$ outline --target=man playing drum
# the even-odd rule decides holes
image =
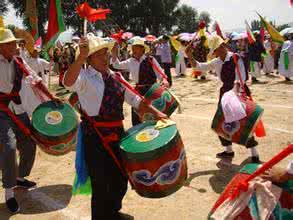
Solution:
[[[33,187],[37,184],[24,178],[30,174],[35,159],[36,145],[28,136],[24,134],[24,128],[15,123],[19,121],[29,128],[30,124],[30,120],[27,113],[31,113],[33,109],[32,108],[39,102],[35,100],[35,96],[32,96],[28,89],[29,85],[24,74],[24,69],[29,70],[30,74],[29,76],[31,80],[39,83],[41,80],[17,54],[16,39],[10,29],[2,29],[0,32],[0,159],[2,166],[2,178],[3,186],[5,189],[5,197],[7,208],[14,213],[20,210],[14,195],[13,188],[17,186],[20,187],[29,188]],[[18,149],[20,155],[19,162],[17,166],[16,149]]]
[[[125,70],[129,71],[132,78],[136,84],[136,89],[141,95],[145,95],[145,94],[152,86],[155,83],[159,80],[161,80],[165,86],[169,87],[167,80],[163,79],[162,75],[159,73],[163,73],[162,69],[154,57],[147,55],[150,50],[150,48],[145,44],[144,39],[140,38],[135,38],[130,48],[132,52],[132,57],[124,61],[120,62],[117,57],[118,57],[118,48],[119,47],[115,46],[112,51],[112,63],[114,68],[119,69]],[[141,123],[139,116],[136,113],[132,107],[132,122],[133,126],[137,125],[137,124]],[[155,65],[158,68],[154,68]]]
[[[205,63],[200,63],[193,59],[191,51],[191,46],[187,47],[186,52],[189,58],[190,62],[194,68],[200,71],[204,71],[215,70],[223,85],[220,90],[219,104],[221,103],[221,99],[224,94],[225,93],[233,89],[235,81],[240,80],[236,72],[236,65],[233,59],[233,53],[227,50],[225,42],[221,37],[217,36],[212,36],[209,40],[210,53],[217,57],[209,62]],[[226,149],[222,152],[217,154],[217,158],[234,158],[234,153],[232,149],[232,142],[225,139],[219,136],[222,146]],[[246,145],[251,151],[251,156],[252,162],[259,163],[259,155],[256,149],[256,147],[258,144],[252,136]],[[246,81],[248,77],[247,71],[245,69],[244,64],[240,56],[236,56],[238,57],[238,64],[241,74],[241,76],[244,82]],[[246,93],[250,94],[249,88],[245,85]]]
[[[92,196],[91,201],[92,219],[120,219],[120,212],[122,200],[127,190],[127,179],[120,165],[120,150],[119,143],[121,138],[124,134],[123,122],[123,104],[124,100],[138,111],[139,113],[150,112],[155,115],[157,119],[166,117],[164,114],[159,112],[152,107],[147,105],[139,97],[123,87],[119,82],[115,80],[115,74],[109,68],[110,55],[109,51],[113,48],[114,44],[101,38],[93,37],[87,39],[81,39],[76,60],[69,68],[64,77],[64,85],[71,90],[77,92],[83,113],[81,127],[85,148],[84,157],[89,176],[91,180]],[[82,65],[86,62],[90,65],[87,69],[82,69]]]

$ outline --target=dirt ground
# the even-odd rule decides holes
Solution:
[[[161,199],[152,199],[142,198],[129,188],[123,203],[122,211],[138,220],[175,220],[180,219],[185,220],[206,219],[211,208],[227,184],[242,166],[248,162],[249,152],[243,147],[234,144],[236,155],[231,163],[217,160],[215,155],[222,150],[220,143],[215,134],[210,128],[212,118],[215,112],[220,84],[214,75],[209,75],[206,81],[195,80],[189,76],[182,78],[174,78],[174,84],[171,90],[182,100],[183,114],[173,114],[171,118],[176,122],[184,143],[187,154],[189,176],[185,186],[172,195]],[[3,189],[0,187],[0,220],[10,219],[21,220],[41,220],[90,219],[90,197],[80,196],[72,197],[71,188],[74,177],[74,169],[75,151],[60,157],[50,156],[38,150],[36,160],[30,178],[38,183],[38,188],[26,192],[17,190],[17,197],[21,206],[21,212],[13,216],[7,212],[5,206]],[[265,110],[263,117],[267,133],[266,137],[259,140],[258,150],[262,161],[266,161],[293,141],[293,83],[284,82],[278,75],[274,74],[270,76],[263,76],[260,83],[249,86],[255,99]],[[125,124],[126,129],[130,127],[130,109],[127,105],[125,113],[126,117]],[[280,165],[284,167],[293,156],[283,161]],[[57,95],[65,95],[62,90],[58,90]]]

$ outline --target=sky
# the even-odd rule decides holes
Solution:
[[[210,13],[212,19],[218,21],[221,28],[225,30],[229,30],[241,28],[245,28],[244,23],[245,19],[250,23],[253,19],[258,19],[258,15],[254,12],[257,11],[264,17],[268,20],[275,20],[277,25],[293,22],[293,8],[289,4],[289,0],[181,0],[180,2],[191,6],[195,8],[200,12],[202,11],[206,11]]]
[[[209,12],[213,20],[217,20],[223,30],[231,30],[244,28],[244,20],[246,19],[249,23],[253,20],[259,18],[254,11],[257,11],[268,20],[275,20],[278,25],[290,22],[293,22],[293,9],[289,5],[289,0],[180,0],[181,4],[187,4],[195,8],[200,12],[205,11]],[[16,18],[14,10],[11,7],[9,13],[4,18],[5,24],[14,24],[18,26],[22,27],[22,21],[18,18]]]

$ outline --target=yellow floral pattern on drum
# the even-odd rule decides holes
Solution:
[[[62,114],[58,111],[50,111],[52,112],[48,112],[45,119],[47,123],[51,125],[55,125],[58,124],[62,122],[63,118]]]
[[[158,137],[160,133],[159,131],[152,128],[147,128],[137,134],[136,136],[136,140],[139,142],[148,142],[153,140],[157,137]]]

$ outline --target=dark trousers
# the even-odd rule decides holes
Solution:
[[[131,112],[132,124],[134,126],[139,124],[142,123],[138,114],[135,112],[134,108],[131,108]]]
[[[119,219],[119,215],[118,213],[122,206],[122,200],[126,193],[127,189],[127,178],[122,174],[120,170],[117,166],[112,158],[104,148],[98,135],[94,132],[85,132],[84,136],[85,146],[85,159],[89,175],[91,180],[92,194],[91,203],[91,207],[92,219],[95,220]],[[119,145],[119,141],[110,143],[110,145],[112,150],[121,162],[120,150]],[[81,125],[83,130],[86,130],[85,126],[87,126],[83,121]]]
[[[171,68],[171,64],[169,63],[162,63],[162,68],[163,66],[164,71],[168,78],[168,82],[170,87],[172,86],[172,81],[171,70],[170,72]]]
[[[35,158],[36,148],[36,144],[28,137],[23,134],[23,133],[9,117],[4,113],[0,111],[0,159],[2,167],[2,180],[4,188],[10,188],[16,186],[16,178],[19,177],[23,178],[29,175],[33,166]],[[24,114],[17,115],[17,118],[21,121],[27,126],[30,127],[30,121],[28,116],[26,113]],[[19,165],[17,164],[16,149],[19,151]]]

